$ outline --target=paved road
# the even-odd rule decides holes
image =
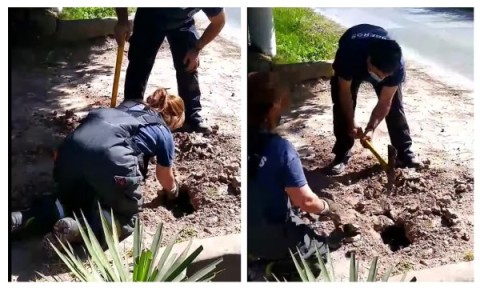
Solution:
[[[473,60],[474,35],[473,30],[473,12],[452,8],[315,8],[316,11],[344,26],[348,27],[356,24],[367,23],[384,27],[399,41],[407,55],[424,64],[430,65],[440,68],[448,78],[459,78],[468,83],[473,82],[474,69]],[[431,69],[438,73],[438,69]]]
[[[225,7],[226,19],[226,24],[220,35],[227,39],[231,40],[240,45],[241,37],[241,8],[233,7]],[[207,19],[204,13],[201,12],[196,14],[196,17],[203,19]]]

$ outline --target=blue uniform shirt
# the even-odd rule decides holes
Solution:
[[[139,148],[145,155],[152,156],[156,156],[157,160],[157,164],[164,167],[171,167],[173,163],[175,156],[175,145],[172,134],[168,128],[168,127],[158,125],[154,125],[139,128],[139,133],[133,137],[133,140]],[[145,106],[142,104],[140,104],[129,109],[131,110],[142,110]]]
[[[334,70],[336,75],[348,80],[368,81],[374,84],[376,83],[369,75],[367,67],[368,48],[373,39],[384,39],[391,40],[391,39],[386,30],[380,27],[368,24],[361,24],[349,28],[342,36],[339,41],[339,47],[337,51],[333,65]],[[394,74],[384,79],[381,83],[386,86],[397,86],[405,79],[405,73],[404,60],[402,58],[400,67]]]
[[[260,211],[253,209],[249,209],[249,219],[255,221],[255,217],[263,217],[268,219],[269,221],[277,223],[285,221],[288,211],[288,196],[284,189],[288,187],[301,187],[307,184],[302,165],[298,153],[290,142],[277,135],[273,135],[266,147],[260,161],[257,176],[254,180],[249,180],[249,193],[248,197],[250,206],[250,201],[261,201],[260,206],[264,207],[265,211]],[[261,212],[264,215],[254,215]],[[255,195],[250,194],[255,193]]]
[[[137,8],[137,14],[144,15],[148,15],[152,17],[151,19],[154,19],[155,23],[151,23],[158,25],[157,27],[162,31],[172,30],[180,28],[189,22],[193,23],[193,16],[200,11],[202,11],[209,17],[213,17],[218,15],[223,9],[223,7],[211,7],[209,8]]]

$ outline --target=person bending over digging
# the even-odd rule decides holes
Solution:
[[[266,72],[255,72],[249,74],[248,80],[248,202],[247,206],[248,212],[248,244],[247,248],[251,263],[249,267],[249,281],[262,280],[263,276],[271,274],[269,269],[278,277],[290,277],[284,271],[295,272],[289,249],[295,254],[299,248],[301,258],[315,260],[316,256],[315,251],[317,247],[324,259],[328,250],[326,238],[318,235],[299,217],[300,210],[314,214],[329,216],[337,225],[341,220],[337,212],[336,204],[329,200],[320,198],[312,191],[306,180],[298,153],[290,142],[275,133],[275,129],[290,97],[290,88],[275,84],[275,74]],[[264,267],[269,267],[267,272]]]
[[[354,144],[354,139],[371,140],[373,133],[381,121],[385,118],[392,144],[398,151],[397,166],[414,168],[420,165],[411,149],[412,141],[403,106],[402,83],[405,77],[405,68],[401,49],[398,43],[390,38],[386,30],[380,27],[368,24],[361,24],[350,28],[341,36],[333,65],[334,75],[331,80],[331,95],[333,103],[333,117],[334,133],[336,140],[333,150],[335,157],[330,166],[329,173],[335,175],[343,173],[351,155],[350,151]],[[365,128],[363,133],[355,121],[354,112],[357,101],[357,95],[360,84],[365,81],[372,84],[378,97],[378,101]]]
[[[129,62],[126,73],[124,94],[126,99],[134,100],[143,99],[146,85],[155,61],[156,55],[166,37],[168,40],[176,72],[178,92],[185,102],[186,114],[186,130],[207,134],[211,132],[211,128],[204,122],[199,114],[201,110],[199,81],[198,80],[199,55],[202,49],[218,36],[225,24],[225,14],[222,7],[213,7],[209,8],[138,8],[134,18],[133,32],[129,21],[127,8],[116,8],[118,20],[115,29],[115,36],[119,44],[126,40],[130,43],[128,54]],[[201,36],[198,35],[193,16],[201,10],[209,17],[210,23]]]
[[[61,240],[76,243],[81,241],[78,226],[82,225],[72,218],[74,213],[82,220],[80,210],[84,213],[89,224],[101,241],[103,235],[98,203],[102,206],[102,212],[108,221],[112,221],[109,212],[113,210],[120,238],[125,238],[133,232],[135,222],[143,204],[143,199],[140,184],[145,179],[150,158],[156,156],[156,176],[163,189],[159,192],[159,196],[173,201],[178,195],[180,189],[173,174],[174,142],[171,131],[183,125],[184,119],[184,105],[180,96],[170,95],[163,88],[157,90],[147,99],[147,103],[137,101],[127,100],[115,108],[102,108],[91,111],[78,127],[69,135],[60,146],[55,160],[53,173],[56,184],[55,194],[37,199],[31,209],[11,213],[11,232],[21,239],[33,236],[41,237],[50,232]]]

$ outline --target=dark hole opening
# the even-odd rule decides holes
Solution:
[[[195,210],[190,201],[188,190],[189,189],[185,187],[181,187],[179,193],[179,197],[174,200],[168,200],[166,196],[158,197],[150,202],[143,205],[143,208],[147,208],[154,209],[158,207],[163,205],[166,209],[170,210],[175,218],[181,218],[188,215],[193,213]]]
[[[449,227],[453,226],[453,223],[448,219],[444,216],[442,216],[441,219],[441,225],[445,227]]]
[[[176,218],[181,218],[188,215],[193,213],[195,210],[190,201],[188,190],[188,188],[184,186],[183,185],[180,189],[178,198],[172,201],[165,200],[165,207],[172,212],[173,216]]]
[[[406,236],[406,233],[405,228],[403,224],[398,224],[390,226],[389,226],[382,232],[381,233],[381,237],[383,241],[383,243],[388,245],[391,250],[391,251],[395,252],[399,250],[409,246],[411,243]]]

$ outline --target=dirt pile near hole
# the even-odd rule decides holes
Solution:
[[[80,124],[81,117],[78,116],[75,112],[71,110],[67,110],[63,113],[60,113],[56,110],[52,112],[48,116],[41,114],[37,114],[41,119],[47,123],[44,124],[51,126],[56,127],[58,132],[66,135],[74,131],[76,127]]]
[[[299,151],[306,173],[307,179],[313,190],[322,196],[329,195],[344,209],[343,213],[346,219],[359,227],[359,234],[352,237],[339,238],[331,221],[311,223],[319,235],[328,235],[337,242],[329,246],[344,252],[355,251],[360,258],[369,261],[375,255],[379,255],[384,263],[399,264],[394,269],[395,273],[411,269],[448,263],[467,245],[471,245],[471,236],[473,232],[473,221],[463,215],[470,213],[463,206],[473,200],[473,178],[468,171],[461,173],[431,166],[427,159],[421,169],[396,169],[396,181],[390,197],[386,195],[387,178],[375,159],[367,153],[361,154],[354,154],[344,174],[339,176],[327,176],[325,168],[331,160],[330,147],[332,143],[323,138],[303,135],[302,139],[313,141],[307,149]]]
[[[178,147],[176,150],[178,159],[184,163],[193,163],[213,161],[207,165],[203,164],[194,167],[183,165],[178,167],[178,171],[182,178],[182,185],[189,195],[191,203],[195,210],[199,209],[203,205],[207,205],[214,197],[224,194],[228,194],[239,195],[241,182],[240,177],[240,163],[239,159],[233,158],[222,148],[230,140],[228,136],[217,134],[212,134],[207,137],[194,133],[189,134],[180,132],[175,134],[175,141]]]

